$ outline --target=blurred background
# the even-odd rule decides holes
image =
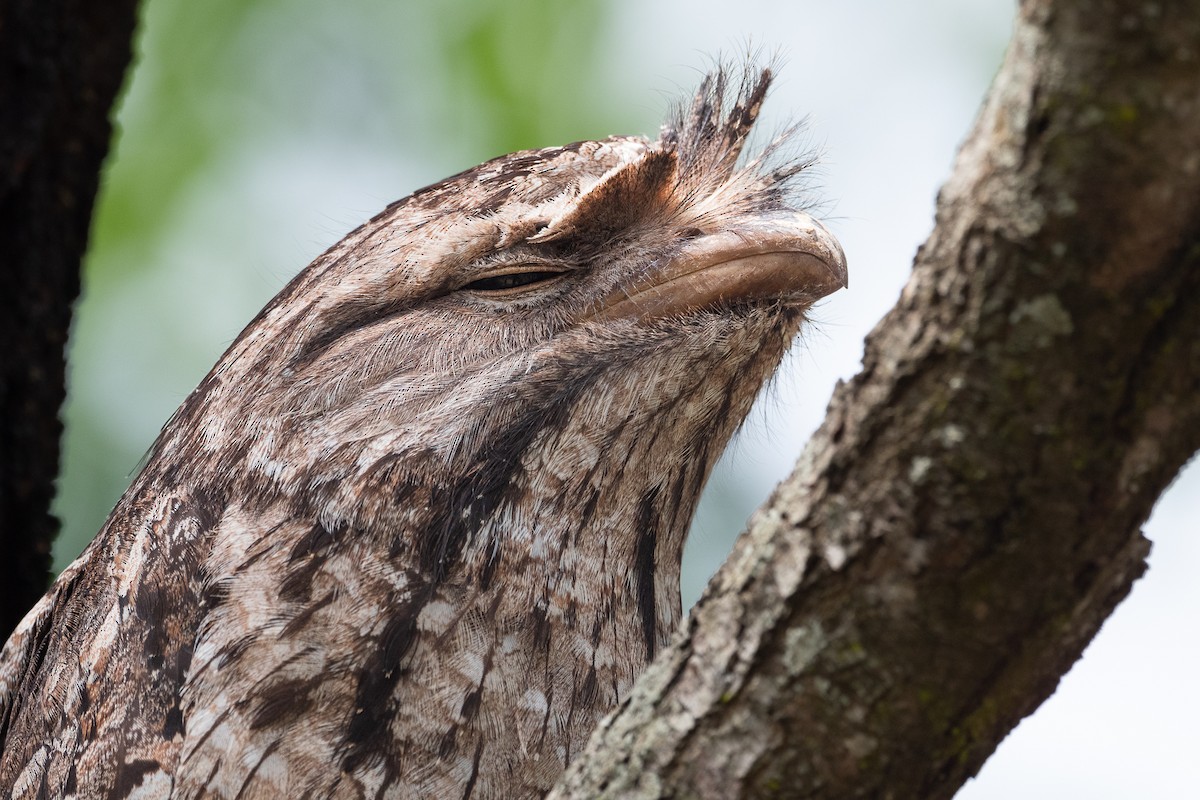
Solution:
[[[674,0],[643,4],[630,0],[447,0],[430,2],[279,0],[148,0],[99,202],[72,341],[65,462],[56,509],[65,524],[55,557],[59,570],[78,554],[116,502],[160,427],[259,307],[311,259],[392,200],[500,153],[619,133],[655,133],[668,107],[689,93],[716,56],[736,59],[752,49],[783,65],[762,123],[768,133],[807,116],[809,145],[825,154],[815,185],[823,212],[848,253],[853,287],[830,298],[720,465],[701,506],[685,562],[684,603],[690,606],[753,510],[788,470],[822,416],[834,382],[857,372],[863,337],[897,298],[915,251],[931,227],[934,198],[1004,52],[1014,8],[1004,0],[935,0],[921,4]],[[1190,522],[1200,516],[1200,471],[1193,466],[1161,502],[1146,530],[1155,543],[1149,571],[1047,704],[1017,729],[959,798],[1175,798],[1200,784],[1200,682],[1195,680],[1200,659],[1200,540]]]

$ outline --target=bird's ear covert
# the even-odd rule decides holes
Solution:
[[[643,221],[653,221],[669,206],[677,174],[677,156],[673,150],[651,150],[643,158],[613,168],[594,185],[583,193],[572,207],[528,240],[533,243],[546,242],[568,237],[592,237],[607,238]]]

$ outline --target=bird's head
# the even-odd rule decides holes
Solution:
[[[623,490],[673,500],[656,512],[671,529],[685,529],[704,478],[795,335],[811,303],[846,284],[845,256],[826,228],[798,208],[791,181],[809,162],[740,159],[771,78],[765,70],[731,88],[723,71],[707,77],[690,107],[664,128],[658,140],[619,136],[500,157],[401,199],[337,244],[299,275],[250,325],[165,431],[162,443],[184,436],[193,457],[219,456],[219,474],[286,496],[301,496],[330,525],[372,526],[406,504],[450,504],[455,526],[529,525],[531,512],[514,498],[541,497],[543,506],[570,515],[565,496],[597,513]]]

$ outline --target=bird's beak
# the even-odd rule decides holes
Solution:
[[[631,284],[622,284],[587,314],[588,319],[605,320],[625,318],[654,319],[714,308],[727,303],[775,300],[807,305],[847,285],[846,259],[840,244],[824,226],[806,214],[798,212],[748,220],[730,228],[700,236],[685,243],[678,251],[654,266]]]

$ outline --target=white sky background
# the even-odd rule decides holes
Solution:
[[[857,373],[863,338],[899,295],[916,249],[931,229],[934,197],[971,122],[1003,53],[1013,8],[1006,0],[932,0],[926,3],[669,0],[654,3],[623,0],[608,34],[619,104],[659,119],[667,102],[689,91],[714,54],[739,55],[750,44],[781,57],[782,71],[766,106],[763,128],[773,132],[798,117],[810,118],[809,137],[825,154],[819,189],[826,213],[849,258],[852,288],[825,301],[816,314],[819,324],[794,354],[711,482],[685,566],[685,606],[691,603],[749,513],[787,471],[821,418],[835,381]],[[107,425],[145,444],[228,342],[293,272],[396,196],[470,165],[421,160],[377,132],[350,142],[347,125],[272,136],[224,158],[187,197],[154,272],[102,289],[112,317],[100,322],[84,303],[75,330],[72,385],[89,392]],[[1193,467],[1164,498],[1146,530],[1154,544],[1150,570],[1047,704],[1017,729],[959,798],[1178,798],[1200,784],[1200,680],[1200,590],[1192,576],[1200,571],[1200,547],[1191,520],[1200,515],[1200,471]],[[186,341],[163,324],[175,313],[162,299],[181,297],[191,316]],[[129,403],[130,388],[150,363],[159,384],[143,391],[157,410]],[[356,96],[343,100],[368,127],[373,123]]]

